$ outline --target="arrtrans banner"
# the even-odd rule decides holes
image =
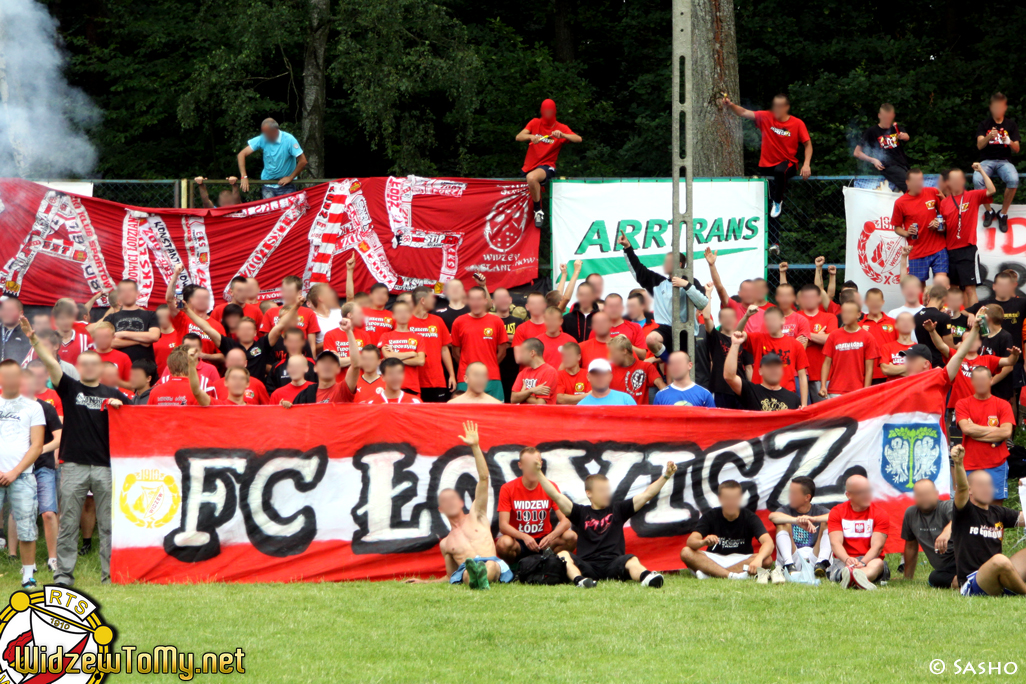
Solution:
[[[139,305],[152,307],[163,301],[166,287],[177,265],[185,267],[176,288],[193,283],[212,289],[217,299],[228,298],[228,283],[236,276],[257,278],[262,287],[261,299],[276,299],[284,275],[303,275],[305,289],[318,282],[329,282],[339,291],[344,290],[347,258],[356,253],[355,288],[365,291],[374,283],[384,283],[394,292],[409,291],[420,285],[437,286],[457,277],[473,285],[472,272],[484,273],[491,287],[520,285],[537,278],[539,231],[534,225],[526,183],[468,179],[441,179],[408,177],[338,179],[278,198],[217,209],[192,210],[140,208],[73,194],[18,179],[0,179],[0,283],[5,294],[17,294],[26,305],[50,305],[66,295],[83,302],[97,292],[108,293],[122,277],[135,280],[139,286]]]
[[[594,180],[554,180],[552,184],[552,264],[570,263],[579,259],[583,261],[581,278],[596,272],[604,277],[604,293],[618,292],[625,297],[638,284],[631,276],[617,236],[621,231],[629,239],[643,264],[661,273],[665,254],[672,251],[672,181],[668,179],[598,179]],[[717,268],[728,291],[734,294],[742,281],[765,273],[767,240],[766,221],[767,184],[764,179],[725,179],[694,179],[694,230],[695,276],[702,284],[709,283],[709,271],[702,255],[707,246],[718,252]],[[685,183],[680,182],[682,209],[685,196]],[[687,249],[682,237],[681,250]]]
[[[437,509],[438,491],[454,487],[470,506],[477,480],[472,454],[459,440],[464,419],[477,420],[492,482],[488,508],[497,535],[496,503],[501,485],[518,477],[518,451],[528,445],[541,450],[547,474],[576,503],[587,503],[583,478],[601,472],[611,480],[615,501],[638,495],[672,460],[679,466],[673,481],[630,521],[626,551],[639,555],[650,569],[680,569],[679,552],[702,512],[718,505],[717,484],[731,478],[743,483],[747,506],[762,516],[786,503],[790,478],[809,475],[817,484],[816,502],[830,507],[845,500],[844,481],[852,473],[866,474],[895,525],[887,550],[901,551],[897,530],[915,481],[929,477],[944,496],[950,492],[948,453],[941,425],[946,377],[939,371],[871,388],[800,411],[761,413],[687,407],[624,407],[415,405],[318,405],[302,407],[124,408],[111,412],[113,539],[112,573],[115,583],[150,582],[380,580],[445,573],[438,545],[450,528]]]

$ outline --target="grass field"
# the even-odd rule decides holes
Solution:
[[[1017,674],[981,676],[1005,681],[1026,679],[1026,604],[1023,599],[963,599],[952,591],[929,589],[924,555],[914,582],[896,580],[874,592],[845,591],[833,584],[764,586],[752,582],[700,581],[687,574],[671,575],[660,591],[629,584],[606,583],[592,590],[558,587],[497,586],[485,593],[442,585],[381,583],[240,585],[101,586],[95,549],[77,568],[78,586],[100,602],[105,620],[119,630],[118,642],[148,650],[168,643],[190,652],[245,650],[246,674],[198,676],[194,681],[311,682],[362,682],[494,684],[513,682],[942,682],[975,676],[955,673],[956,662],[1015,663]],[[18,566],[0,567],[0,591],[13,592],[19,587]],[[175,675],[118,675],[113,681],[179,682]],[[1006,551],[1019,550],[1020,529],[1008,533]],[[930,663],[942,659],[947,671],[939,676],[930,673]],[[52,579],[44,569],[36,575],[41,585]],[[899,556],[888,557],[894,572]]]

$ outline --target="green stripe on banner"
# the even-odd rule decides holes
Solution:
[[[582,274],[588,275],[593,274],[606,275],[627,272],[628,270],[626,261],[621,252],[615,256],[582,260]],[[639,255],[640,262],[647,267],[658,267],[662,265],[665,258],[664,254]],[[720,256],[756,250],[755,246],[744,248],[722,249],[716,253]]]

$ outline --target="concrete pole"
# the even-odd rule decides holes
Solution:
[[[672,81],[672,228],[674,275],[693,281],[693,165],[691,161],[693,146],[693,123],[692,108],[694,103],[692,71],[693,67],[692,0],[673,0]],[[673,350],[680,350],[680,332],[687,327],[687,351],[690,357],[694,357],[694,329],[692,320],[681,322],[680,315],[682,290],[674,286],[672,296],[673,328]],[[685,187],[684,210],[681,211],[680,184],[682,168],[684,173]],[[681,252],[682,224],[686,265],[682,270],[678,267]],[[684,157],[681,156],[681,122],[684,130]]]

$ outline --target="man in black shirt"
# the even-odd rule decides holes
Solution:
[[[999,91],[991,95],[990,108],[990,116],[979,125],[977,132],[977,147],[980,151],[979,161],[981,168],[991,178],[999,176],[1005,184],[1002,208],[1000,212],[994,212],[989,202],[984,205],[985,209],[983,227],[990,227],[996,217],[1000,232],[1007,232],[1007,213],[1016,193],[1019,181],[1018,172],[1011,160],[1011,155],[1020,151],[1020,134],[1015,121],[1005,116],[1007,109],[1007,97]],[[979,170],[973,175],[974,187],[978,189],[984,187],[984,180]]]
[[[579,285],[576,292],[577,300],[571,307],[569,312],[564,316],[563,331],[572,336],[579,343],[589,339],[591,332],[591,321],[593,314],[599,310],[594,287],[590,282],[584,282]]]
[[[955,348],[950,329],[951,317],[941,309],[944,305],[949,289],[941,285],[935,285],[927,292],[927,301],[923,309],[914,315],[916,340],[930,349],[932,357],[932,363],[935,368],[943,367],[947,362],[932,341],[930,333],[924,326],[924,321],[932,321],[938,336],[942,338],[949,348]]]
[[[28,320],[22,317],[20,323],[36,354],[46,367],[52,384],[61,400],[64,411],[64,419],[60,457],[63,462],[60,480],[60,510],[57,546],[57,570],[53,578],[56,584],[71,586],[74,581],[74,570],[78,556],[78,540],[81,516],[87,493],[91,491],[95,500],[96,522],[100,536],[101,582],[110,582],[111,522],[111,480],[108,417],[107,410],[121,408],[124,395],[117,389],[100,384],[103,362],[98,353],[90,350],[79,354],[77,365],[81,380],[76,381],[64,374],[57,360],[32,331]]]
[[[962,338],[969,327],[968,318],[968,313],[962,308],[964,296],[960,288],[954,287],[950,287],[946,296],[944,311],[951,317],[950,324],[950,330],[953,341],[956,347],[961,344]]]
[[[1002,271],[993,276],[992,292],[991,296],[968,308],[969,313],[978,314],[979,307],[994,304],[999,304],[1003,312],[1003,321],[1002,326],[1011,336],[1014,344],[1019,345],[1023,338],[1024,323],[1026,323],[1026,298],[1018,296],[1018,281],[1014,272]],[[1020,360],[1013,370],[1013,389],[1018,390],[1026,381],[1023,361]]]
[[[951,540],[954,546],[957,577],[963,596],[1026,595],[1026,548],[1010,558],[1001,553],[1004,531],[1011,527],[1023,527],[1023,513],[993,504],[994,487],[989,473],[985,470],[975,470],[969,479],[964,468],[964,446],[958,445],[951,448],[950,456],[954,471],[955,490]]]
[[[638,581],[644,586],[658,588],[663,585],[663,575],[646,569],[634,554],[626,554],[623,530],[626,521],[657,496],[667,481],[673,478],[677,468],[674,462],[668,462],[665,471],[641,493],[630,499],[613,503],[610,484],[605,475],[597,474],[589,475],[585,480],[585,491],[591,506],[577,505],[553,486],[542,471],[542,463],[540,459],[534,463],[541,486],[545,492],[571,522],[578,536],[576,555],[564,550],[558,554],[567,563],[568,575],[575,576],[574,583],[583,587],[591,580],[615,579],[622,581]],[[578,573],[572,572],[576,566]]]
[[[737,329],[731,335],[731,346],[724,364],[723,377],[725,382],[739,398],[740,406],[743,410],[764,411],[797,410],[802,405],[797,394],[780,386],[784,371],[783,360],[778,354],[771,352],[763,355],[760,359],[761,384],[756,385],[749,379],[746,372],[737,373],[737,364],[740,350],[747,339],[747,333]]]
[[[956,572],[954,548],[950,541],[952,524],[953,502],[949,500],[941,501],[935,483],[926,477],[914,483],[913,494],[915,503],[907,508],[903,517],[901,537],[905,542],[902,562],[899,568],[905,579],[914,579],[920,547],[921,547],[933,569],[928,580],[929,586],[937,588],[953,588]]]
[[[744,490],[736,480],[728,480],[719,484],[717,492],[721,506],[703,513],[680,555],[682,560],[701,580],[710,577],[725,579],[745,579],[756,575],[760,584],[769,583],[780,584],[785,582],[782,572],[774,563],[774,544],[760,518],[749,509],[740,507]],[[758,553],[754,552],[752,539],[758,539],[760,546]]]
[[[454,278],[446,283],[444,287],[443,292],[446,302],[444,307],[438,308],[433,312],[443,320],[451,333],[451,331],[456,318],[468,312],[466,301],[466,289],[462,282],[458,279]]]
[[[147,405],[150,393],[152,389],[157,383],[159,379],[158,369],[154,361],[147,360],[141,360],[133,362],[130,375],[130,382],[134,397],[131,402],[134,405]]]
[[[731,348],[731,337],[737,325],[737,314],[731,307],[722,307],[719,312],[720,328],[716,329],[710,316],[705,316],[705,326],[707,333],[706,348],[710,365],[711,387],[717,407],[739,409],[741,405],[737,395],[724,378],[724,367]],[[741,348],[739,353],[743,369],[741,373],[747,377],[754,361],[752,355],[748,350]]]
[[[108,297],[117,296],[102,318],[87,327],[87,332],[92,335],[96,325],[105,320],[114,326],[115,332],[112,347],[125,353],[133,362],[144,359],[155,361],[152,345],[161,339],[160,327],[155,313],[137,306],[138,288],[135,280],[125,279],[119,282],[115,293],[110,293]]]
[[[1013,338],[1009,331],[1003,329],[1004,315],[1002,307],[997,304],[991,304],[986,307],[986,315],[989,327],[988,334],[980,338],[980,346],[978,353],[982,355],[988,355],[1004,358],[1010,355],[1012,349],[1019,346]],[[1014,390],[1012,373],[1014,367],[1005,367],[993,376],[992,382],[991,393],[995,396],[1009,402],[1014,416],[1016,412],[1016,406],[1018,402],[1013,400]]]
[[[906,178],[910,166],[903,147],[909,140],[908,132],[896,124],[894,107],[889,103],[883,103],[878,113],[878,124],[871,127],[864,132],[860,142],[855,148],[854,157],[871,165],[902,192],[907,192]]]

